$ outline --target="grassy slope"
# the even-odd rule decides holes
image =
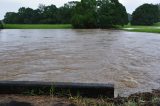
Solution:
[[[130,24],[126,25],[125,26],[120,28],[121,29],[129,31],[138,32],[147,32],[156,33],[160,33],[160,22],[158,23],[157,23],[152,26],[131,26]],[[132,29],[125,29],[127,28],[134,28]]]
[[[5,24],[4,27],[6,29],[68,29],[72,28],[72,25],[68,24]]]

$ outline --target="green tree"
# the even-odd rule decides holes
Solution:
[[[36,9],[32,11],[32,17],[30,19],[33,25],[34,24],[39,24],[39,21],[43,18],[42,15],[41,11],[38,9]]]
[[[56,24],[58,19],[57,15],[58,13],[58,9],[55,5],[51,5],[49,6],[45,6],[43,11],[41,15],[43,16],[43,18],[40,22],[40,23],[47,24]]]
[[[132,17],[132,19],[131,24],[134,25],[152,25],[157,22],[158,22],[159,16],[159,10],[157,5],[149,4],[144,4],[140,6],[133,12]]]
[[[73,27],[78,28],[93,28],[97,27],[97,15],[96,11],[97,9],[97,5],[96,0],[81,0],[81,2],[77,3],[77,4],[74,11],[72,19],[72,23]]]
[[[76,28],[98,28],[96,27],[103,28],[108,28],[112,27],[116,25],[124,25],[128,23],[128,15],[124,6],[117,1],[119,0],[97,0],[99,1],[93,0],[82,0],[81,2],[77,4],[74,14],[72,18],[72,25]]]
[[[3,29],[3,25],[0,19],[0,29]]]
[[[124,25],[128,23],[128,15],[124,6],[117,1],[119,0],[99,0],[98,3],[99,8],[98,9],[98,13],[99,19],[98,17],[99,26],[102,28],[106,28],[113,27],[115,25]]]
[[[19,17],[17,13],[13,12],[7,12],[4,17],[5,17],[3,21],[6,23],[15,24],[15,23],[19,23]]]
[[[160,23],[160,3],[158,4],[157,5],[159,10],[158,14],[159,12],[159,20],[158,20]]]
[[[33,24],[38,23],[38,22],[40,15],[40,11],[38,9],[34,10],[30,8],[27,8],[24,7],[20,8],[17,14],[18,14],[18,18],[17,16],[18,20],[18,23],[23,24]]]
[[[70,24],[71,22],[71,20],[74,9],[78,2],[76,1],[72,1],[70,2],[69,2],[65,4],[63,5],[65,6],[60,7],[58,10],[58,15],[57,13],[58,16],[58,20],[59,18],[58,23],[66,24]]]
[[[20,23],[27,24],[27,23],[31,24],[32,22],[31,18],[32,16],[33,9],[29,8],[28,8],[23,7],[18,10],[19,19]]]

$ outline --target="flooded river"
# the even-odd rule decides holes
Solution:
[[[160,88],[160,34],[144,33],[128,32],[122,31],[102,30],[98,29],[86,30],[80,30],[69,29],[65,30],[59,29],[54,30],[0,30],[0,80],[25,81],[47,81],[70,82],[83,82],[87,83],[91,82],[104,83],[114,83],[115,85],[116,93],[122,96],[126,96],[132,93],[144,91],[150,91],[151,89],[155,89]]]

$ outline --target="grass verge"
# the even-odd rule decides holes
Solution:
[[[71,29],[73,28],[71,24],[6,24],[2,27],[4,27],[4,29]],[[158,23],[157,23],[152,26],[133,26],[129,24],[122,27],[121,26],[117,26],[117,30],[118,29],[134,32],[145,32],[156,33],[160,33],[160,22]]]
[[[71,29],[72,27],[72,25],[70,24],[5,24],[4,27],[4,29]]]

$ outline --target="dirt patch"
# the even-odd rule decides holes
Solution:
[[[70,101],[67,100],[67,98],[60,97],[58,98],[59,97],[45,96],[32,96],[16,95],[1,95],[0,98],[0,106],[69,106],[71,104]]]

